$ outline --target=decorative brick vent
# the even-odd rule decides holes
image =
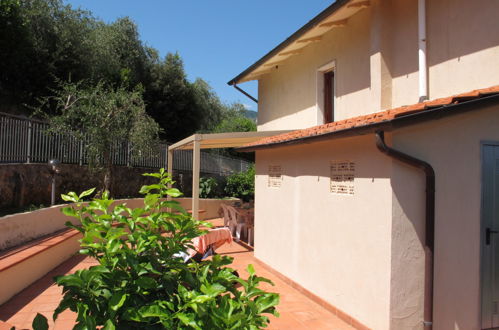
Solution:
[[[270,165],[269,167],[268,182],[268,187],[272,187],[277,188],[281,187],[282,181],[282,169],[280,165]]]
[[[348,195],[354,195],[354,189],[355,167],[355,163],[350,161],[331,161],[330,166],[330,192],[335,194]]]

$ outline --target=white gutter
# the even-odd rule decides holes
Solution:
[[[426,11],[425,0],[418,0],[418,41],[419,47],[418,51],[419,63],[419,102],[423,101],[428,99],[427,72],[426,49]]]

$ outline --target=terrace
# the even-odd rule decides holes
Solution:
[[[230,256],[234,258],[233,266],[243,278],[248,276],[245,269],[248,264],[253,264],[259,276],[267,277],[274,282],[276,286],[262,285],[264,289],[280,293],[281,301],[278,307],[280,318],[271,317],[270,329],[351,329],[355,329],[341,318],[334,310],[328,309],[326,305],[321,305],[321,301],[296,285],[255,258],[253,254],[252,248],[243,243],[233,243],[225,245],[218,249],[217,253]],[[62,289],[53,283],[54,276],[72,273],[79,269],[87,268],[97,263],[90,258],[79,255],[74,255],[67,260],[50,271],[0,306],[0,320],[6,323],[0,323],[0,329],[10,329],[10,326],[15,326],[19,329],[30,329],[33,319],[37,313],[44,314],[49,321],[50,329],[71,329],[75,323],[76,314],[66,311],[61,314],[54,324],[52,320],[52,314],[62,297]],[[30,262],[26,254],[29,249],[34,250],[35,254],[44,249],[50,257],[50,250],[56,248],[65,242],[70,234],[60,234],[51,244],[46,240],[42,240],[37,243],[14,250],[0,257],[0,269],[6,269],[7,262],[16,263]],[[222,225],[223,219],[210,220],[217,226]]]

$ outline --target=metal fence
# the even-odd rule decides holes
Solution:
[[[204,173],[217,174],[223,176],[232,173],[246,171],[251,165],[251,163],[244,160],[226,157],[221,155],[204,152],[201,152],[201,172]],[[175,150],[174,153],[173,170],[192,171],[193,154],[192,150]]]
[[[85,165],[89,163],[88,153],[86,147],[85,139],[81,140],[67,134],[48,133],[49,124],[45,122],[17,116],[0,112],[0,163],[45,163],[52,159],[57,159],[63,163]],[[141,152],[137,155],[132,155],[130,142],[115,142],[112,147],[113,164],[120,166],[125,166],[153,168],[167,167],[167,150],[168,144],[162,143],[156,148]],[[246,170],[251,164],[245,160],[229,158],[214,153],[201,152],[201,172],[225,175]],[[186,150],[179,150],[174,152],[174,162],[173,167],[175,170],[192,171],[192,151]]]

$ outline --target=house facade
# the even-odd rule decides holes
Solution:
[[[376,329],[483,329],[499,327],[499,275],[496,264],[499,259],[499,209],[499,96],[499,2],[491,0],[477,2],[464,0],[348,0],[338,0],[256,63],[228,83],[232,85],[258,79],[258,130],[296,130],[290,133],[264,139],[240,149],[256,152],[255,257],[318,298],[355,326]]]

